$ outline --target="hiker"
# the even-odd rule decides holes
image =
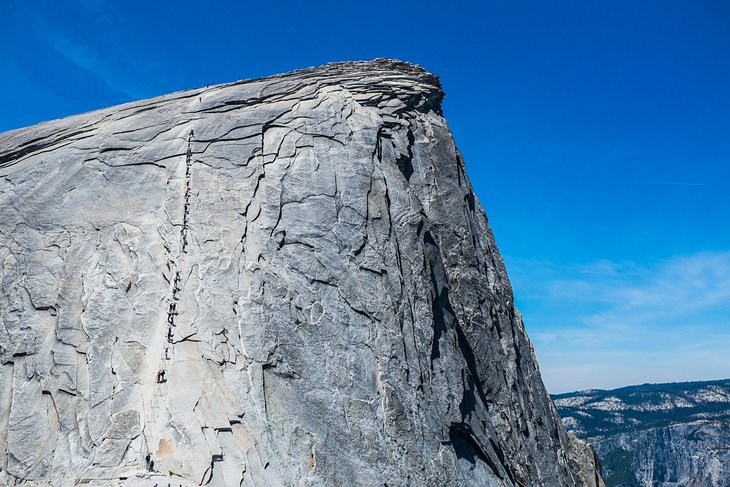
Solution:
[[[161,383],[167,382],[165,376],[166,372],[167,371],[163,370],[161,372]]]
[[[171,328],[169,328],[168,331],[168,340],[171,344],[173,340],[173,333]]]
[[[157,383],[161,383],[162,382],[163,372],[160,370],[158,370],[156,375]]]
[[[170,359],[168,358],[168,354],[169,348],[167,347],[166,346],[164,350],[165,358],[166,360]]]
[[[145,458],[145,464],[147,469],[149,469],[149,467],[151,459],[151,455],[148,453]]]
[[[150,472],[154,470],[154,460],[151,459],[149,463],[149,470]]]

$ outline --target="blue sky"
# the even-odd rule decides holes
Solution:
[[[730,3],[719,1],[629,1],[341,2],[200,2],[67,0],[4,3],[0,20],[0,131],[62,116],[206,84],[267,75],[331,61],[391,57],[418,63],[441,76],[446,93],[445,113],[478,196],[485,207],[512,280],[517,303],[533,341],[546,385],[552,393],[585,388],[610,388],[634,383],[730,377]]]

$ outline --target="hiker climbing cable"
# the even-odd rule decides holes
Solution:
[[[172,348],[175,344],[173,327],[176,327],[175,316],[179,314],[178,303],[182,286],[181,268],[185,258],[182,254],[187,254],[189,224],[191,211],[190,200],[192,193],[192,180],[191,176],[192,156],[192,138],[195,132],[191,130],[188,139],[185,162],[185,176],[182,182],[183,190],[183,220],[180,229],[180,253],[174,261],[172,255],[169,256],[168,268],[175,271],[171,284],[170,295],[172,299],[168,298],[167,325],[165,333],[166,341],[161,344],[158,369],[156,373],[156,382],[160,384],[167,383],[166,370],[173,354]],[[167,388],[157,387],[149,403],[149,414],[147,422],[153,424],[157,422],[160,408],[160,402],[164,401],[163,396],[167,394]],[[154,461],[151,455],[147,454],[145,460],[148,471],[154,471]],[[168,253],[172,254],[171,248],[166,246]]]

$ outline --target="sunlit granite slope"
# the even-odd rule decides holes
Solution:
[[[598,481],[591,449],[567,436],[544,388],[486,217],[475,197],[441,111],[442,92],[437,78],[416,66],[391,60],[332,64],[273,77],[172,94],[0,134],[0,485],[100,485],[330,486],[554,486],[595,485]]]

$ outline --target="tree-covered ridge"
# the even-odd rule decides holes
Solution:
[[[588,390],[556,395],[552,397],[567,429],[575,430],[580,437],[589,438],[667,426],[674,424],[706,420],[719,421],[728,429],[730,422],[730,379],[723,380],[658,384],[646,384],[626,387],[613,390]]]

